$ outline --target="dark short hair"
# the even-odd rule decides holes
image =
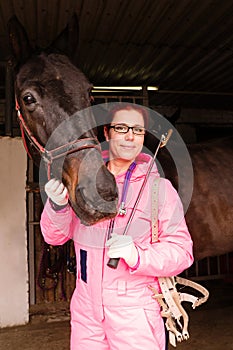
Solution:
[[[134,110],[140,113],[143,117],[144,121],[144,125],[145,129],[147,129],[149,125],[149,117],[147,109],[143,106],[126,102],[119,102],[121,103],[116,103],[109,111],[107,115],[107,119],[106,122],[107,126],[109,126],[113,119],[115,114],[119,111],[122,110],[128,110],[126,111]]]

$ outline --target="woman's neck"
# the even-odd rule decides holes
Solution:
[[[108,170],[115,176],[120,175],[118,174],[125,173],[128,169],[130,165],[131,165],[133,161],[132,160],[128,161],[124,161],[117,159],[113,159],[115,160],[109,160],[108,164],[107,165]]]

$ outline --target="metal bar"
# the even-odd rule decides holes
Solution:
[[[194,262],[196,263],[188,269],[186,269],[183,273],[187,279],[188,278],[192,280],[210,280],[223,279],[228,277],[232,277],[233,273],[233,272],[230,267],[230,257],[232,256],[233,252],[219,256],[211,257],[204,258],[203,260]],[[221,264],[221,258],[225,259]],[[212,265],[211,263],[212,260]],[[201,271],[203,270],[204,272]],[[193,275],[194,272],[194,277]]]
[[[196,95],[205,95],[228,96],[233,96],[233,93],[223,92],[218,92],[202,91],[198,91],[180,90],[156,90],[152,92],[156,94],[179,94]]]
[[[94,95],[94,99],[105,99],[105,100],[107,103],[109,99],[115,99],[121,101],[119,100],[126,99],[131,99],[133,100],[138,99],[142,99],[142,100],[144,99],[142,95],[137,95],[139,96],[135,95],[118,95],[120,96],[114,95],[107,95],[109,96],[103,95]]]

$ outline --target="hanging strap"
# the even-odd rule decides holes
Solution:
[[[154,181],[152,187],[152,211],[151,209],[152,215],[152,237],[151,242],[152,244],[158,241],[158,197],[159,183],[160,179],[158,176]]]
[[[161,316],[167,318],[165,325],[169,333],[169,340],[172,346],[176,347],[176,341],[180,342],[189,338],[188,327],[189,316],[181,304],[182,301],[191,302],[193,309],[198,306],[207,301],[209,294],[208,290],[202,286],[190,280],[177,276],[173,276],[169,277],[158,277],[160,287],[162,293],[159,293],[153,286],[148,286],[153,293],[152,298],[157,300],[161,307]],[[152,200],[151,204],[152,218],[152,235],[151,244],[155,243],[159,241],[158,234],[158,202],[159,178],[156,178],[153,183],[152,188]],[[176,284],[179,284],[190,287],[200,292],[204,296],[201,298],[196,297],[189,293],[181,293],[177,291]],[[180,321],[181,317],[183,320],[182,324]]]

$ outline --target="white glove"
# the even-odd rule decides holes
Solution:
[[[58,205],[59,206],[63,206],[67,204],[68,202],[68,191],[64,184],[58,180],[54,179],[52,179],[46,183],[45,187],[45,191],[47,195],[52,201],[54,203]]]
[[[123,258],[128,265],[129,267],[133,267],[137,264],[138,260],[138,251],[134,244],[132,237],[127,235],[120,235],[113,233],[110,239],[106,242],[106,246],[109,247],[107,254],[109,258]]]

